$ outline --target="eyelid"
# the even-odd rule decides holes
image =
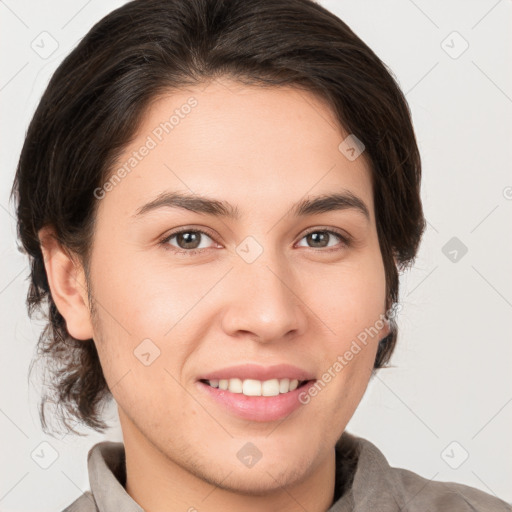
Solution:
[[[301,239],[311,233],[318,232],[326,232],[334,234],[341,238],[347,244],[351,242],[353,237],[341,229],[324,226],[319,227],[314,227],[310,229],[303,233]]]
[[[326,232],[335,235],[341,239],[343,247],[349,246],[352,242],[352,237],[347,233],[339,229],[325,226],[316,226],[305,231],[300,237],[299,241],[311,233],[320,232]],[[209,237],[216,243],[215,237],[210,229],[206,228],[190,227],[185,226],[172,231],[164,236],[159,243],[168,247],[170,239],[179,234],[185,232],[194,232],[203,234]],[[193,255],[199,253],[201,253],[209,249],[181,249],[170,245],[170,250],[176,253],[181,254]],[[318,252],[328,252],[338,250],[338,249],[332,247],[321,249],[313,248],[308,248]]]

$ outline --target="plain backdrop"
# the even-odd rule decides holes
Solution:
[[[382,370],[372,381],[347,430],[370,440],[380,448],[393,466],[407,468],[429,479],[465,483],[512,502],[512,271],[512,175],[511,171],[512,57],[512,1],[324,0],[319,2],[339,16],[379,55],[396,77],[410,105],[423,161],[422,195],[428,225],[415,266],[401,277],[399,325],[399,344],[392,360],[393,368]],[[99,19],[125,2],[110,0],[48,0],[44,2],[4,0],[0,2],[0,46],[1,50],[0,185],[0,323],[2,331],[0,418],[1,445],[0,468],[0,511],[53,511],[63,509],[89,487],[86,462],[88,449],[100,440],[122,440],[114,406],[107,413],[114,425],[107,435],[51,437],[42,433],[37,410],[40,388],[37,378],[27,382],[28,368],[42,324],[28,319],[25,306],[29,262],[17,251],[14,213],[8,197],[26,129],[48,80],[61,61]],[[46,453],[42,464],[33,453]]]

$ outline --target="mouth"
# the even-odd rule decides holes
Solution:
[[[300,410],[304,403],[301,399],[301,395],[308,392],[308,388],[315,383],[316,379],[299,381],[295,379],[272,379],[265,381],[259,381],[251,379],[221,379],[217,381],[205,379],[200,379],[196,383],[201,394],[216,407],[224,412],[241,419],[258,422],[270,422],[284,419],[296,411]],[[272,381],[278,381],[279,385]]]
[[[256,396],[270,397],[289,393],[306,385],[314,380],[302,380],[285,378],[283,379],[271,379],[263,381],[251,379],[230,378],[232,379],[200,379],[201,382],[213,388],[226,391],[230,393],[238,394],[242,394],[246,396]]]

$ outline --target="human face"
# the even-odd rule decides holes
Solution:
[[[90,278],[97,311],[93,334],[107,382],[118,406],[126,449],[143,460],[142,450],[158,453],[161,468],[177,467],[222,488],[257,493],[292,485],[309,477],[334,453],[333,448],[361,400],[370,378],[379,340],[388,332],[371,336],[361,348],[310,400],[276,419],[261,415],[257,418],[238,413],[212,397],[216,392],[197,380],[211,372],[246,363],[267,367],[280,364],[293,365],[320,381],[364,330],[376,325],[385,312],[385,275],[376,229],[370,170],[363,156],[351,161],[338,148],[348,134],[341,131],[329,107],[313,95],[296,89],[249,87],[225,79],[185,91],[171,92],[152,103],[135,138],[120,157],[114,171],[138,151],[137,164],[99,200],[90,265]],[[201,213],[173,207],[143,208],[163,192],[189,193],[229,203],[238,211],[238,218]],[[359,208],[351,207],[298,216],[293,212],[295,203],[331,193],[353,194],[368,208],[368,218]],[[262,455],[253,472],[236,456],[250,441]],[[177,109],[181,114],[169,134],[157,130]],[[139,151],[150,139],[157,143],[148,151]],[[190,235],[167,238],[179,229]],[[200,250],[192,255],[175,252]]]

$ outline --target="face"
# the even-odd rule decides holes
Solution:
[[[162,464],[176,465],[198,477],[221,487],[256,493],[303,480],[328,457],[360,401],[370,378],[379,340],[387,333],[381,322],[385,309],[385,275],[377,236],[370,170],[363,156],[350,160],[338,147],[346,136],[325,104],[311,94],[289,88],[263,88],[244,86],[224,79],[196,89],[170,93],[153,102],[136,136],[113,169],[130,169],[98,191],[99,203],[90,263],[90,283],[95,301],[94,338],[107,382],[118,405],[124,439],[135,450],[153,450]],[[285,364],[293,366],[311,381],[293,392],[292,401],[283,393],[273,397],[255,397],[211,387],[199,380],[213,372],[232,377],[223,369],[248,363],[267,368]],[[368,216],[352,204],[313,209],[298,215],[296,204],[334,193],[356,197],[367,207]],[[169,200],[153,201],[166,193],[187,194],[220,201],[230,215],[219,215],[220,208],[174,207]],[[240,460],[252,450],[259,456],[257,473]],[[261,381],[283,378],[293,369],[271,369]]]

